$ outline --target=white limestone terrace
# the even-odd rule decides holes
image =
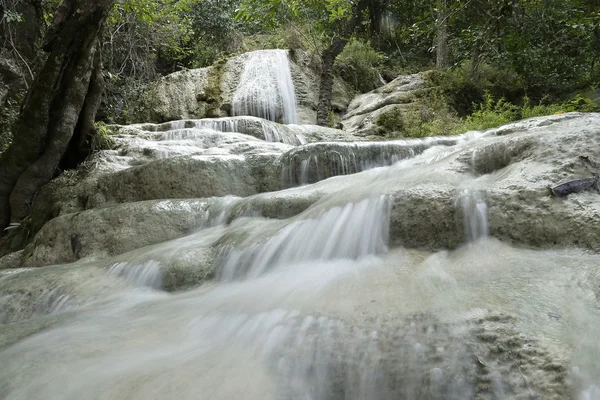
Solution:
[[[156,380],[145,380],[148,368],[182,382],[176,397],[187,399],[213,385],[194,376],[168,374],[182,363],[212,371],[211,381],[224,382],[239,368],[248,372],[245,360],[254,360],[251,377],[256,397],[276,399],[319,391],[319,400],[328,400],[343,392],[358,400],[363,392],[375,399],[426,395],[433,399],[471,398],[474,392],[486,398],[521,397],[536,393],[544,399],[578,398],[597,394],[599,349],[596,341],[600,238],[598,195],[590,190],[561,199],[553,198],[547,187],[588,173],[578,156],[600,159],[600,114],[569,114],[528,120],[457,139],[455,144],[429,139],[430,147],[392,165],[327,179],[300,187],[234,197],[226,195],[246,185],[265,185],[266,176],[256,175],[257,165],[240,155],[220,155],[211,171],[206,156],[173,156],[98,177],[86,211],[60,215],[46,224],[21,256],[21,268],[10,274],[0,273],[0,363],[0,385],[11,398],[23,400],[42,390],[51,397],[106,399],[144,399],[149,392],[170,396]],[[66,371],[79,383],[65,387],[52,384]],[[324,383],[348,373],[361,379],[341,379],[337,388]],[[275,376],[277,390],[257,378],[263,374]],[[214,183],[212,195],[193,197]],[[226,400],[231,392],[215,391],[215,398]],[[315,364],[324,369],[317,378],[310,371]],[[187,292],[167,296],[162,290]],[[254,170],[240,174],[250,164]]]
[[[31,213],[45,223],[24,251],[0,260],[0,393],[8,400],[26,400],[39,397],[70,400],[197,399],[199,392],[217,400],[234,398],[348,400],[421,399],[591,399],[598,396],[600,370],[597,334],[600,330],[600,203],[594,187],[558,199],[548,188],[595,174],[582,159],[600,160],[600,114],[571,113],[525,120],[495,129],[452,137],[366,142],[344,131],[276,122],[246,116],[115,127],[118,149],[97,153],[76,172],[62,175],[39,193]],[[248,68],[248,95],[240,97],[239,109],[251,110],[257,95],[256,68]],[[276,112],[266,102],[258,107],[270,118],[285,118],[284,96],[278,94]],[[368,128],[370,110],[356,116],[363,128]],[[239,63],[236,78],[226,81],[238,83],[245,70]]]

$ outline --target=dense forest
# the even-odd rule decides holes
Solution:
[[[11,204],[12,214],[5,206],[0,228],[27,215],[29,202],[37,190],[59,171],[75,167],[93,151],[111,145],[104,124],[132,122],[134,111],[130,105],[146,84],[175,71],[204,67],[249,50],[279,48],[307,54],[320,80],[317,120],[319,125],[335,125],[332,109],[333,76],[341,77],[358,93],[365,93],[401,75],[425,71],[433,90],[427,93],[426,107],[412,118],[387,114],[384,123],[401,136],[443,135],[491,127],[524,117],[573,111],[595,111],[600,79],[600,6],[597,0],[429,0],[425,1],[405,0],[240,0],[104,0],[91,3],[80,0],[0,0],[0,42],[0,172],[0,203]]]

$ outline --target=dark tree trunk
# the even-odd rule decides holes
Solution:
[[[447,68],[449,64],[448,29],[448,13],[447,0],[438,0],[438,13],[436,23],[436,35],[435,39],[436,59],[436,68]]]
[[[386,1],[382,0],[359,0],[353,4],[352,17],[344,24],[339,35],[332,42],[330,46],[321,53],[322,67],[320,78],[319,96],[317,107],[317,124],[323,126],[329,126],[329,115],[331,111],[333,84],[334,77],[333,72],[336,58],[340,55],[351,37],[360,24],[364,19],[366,13],[368,13],[373,34],[379,29],[379,19],[385,8]]]
[[[477,41],[472,51],[471,58],[471,62],[469,71],[469,75],[474,79],[477,75],[480,65],[483,60],[485,54],[484,54],[482,46],[484,45]]]
[[[600,25],[597,24],[594,28],[593,30],[594,38],[595,39],[593,44],[594,54],[592,58],[591,71],[592,77],[597,77],[598,75],[596,71],[596,67],[598,63],[598,60],[600,60]]]
[[[94,150],[92,147],[92,138],[96,133],[95,122],[96,114],[100,106],[104,89],[104,82],[102,74],[102,52],[98,48],[94,57],[94,64],[89,86],[81,113],[66,152],[60,164],[60,169],[71,169],[75,168],[89,156]]]
[[[317,114],[317,124],[323,126],[329,126],[329,115],[331,110],[333,87],[333,82],[334,78],[333,73],[333,68],[337,57],[343,50],[348,41],[347,39],[341,39],[337,38],[329,48],[323,51],[321,55],[322,61],[322,68],[320,76],[320,81]]]
[[[30,204],[36,191],[53,177],[60,161],[64,156],[80,117],[90,86],[98,35],[115,0],[62,0],[57,9],[54,22],[49,31],[44,47],[48,54],[47,59],[29,90],[24,101],[15,129],[13,143],[0,157],[0,229],[4,229],[10,222],[20,222],[28,213]]]
[[[319,95],[317,107],[317,124],[323,126],[329,126],[329,116],[331,109],[332,100],[333,82],[334,78],[333,73],[333,68],[337,57],[342,52],[355,30],[358,26],[364,12],[371,0],[361,0],[355,6],[352,18],[345,24],[340,35],[332,41],[331,45],[321,53],[322,67],[320,77]]]

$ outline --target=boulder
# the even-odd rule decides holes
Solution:
[[[211,218],[211,209],[217,201],[205,200],[159,200],[157,201],[135,202],[59,216],[47,223],[35,237],[34,241],[26,248],[23,258],[23,267],[34,267],[72,262],[82,259],[101,259],[120,254],[142,247],[162,242],[186,235],[194,230],[205,226]]]
[[[384,127],[383,117],[390,114],[406,114],[411,113],[418,109],[418,101],[427,90],[424,78],[420,73],[406,76],[400,76],[385,85],[370,92],[356,96],[349,105],[346,114],[342,116],[341,124],[344,130],[357,136],[384,135],[389,127]],[[401,127],[397,128],[401,132]]]

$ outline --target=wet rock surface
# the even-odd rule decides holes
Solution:
[[[373,112],[403,103],[422,88],[419,76],[400,78],[387,88],[359,97],[349,106],[348,132],[302,125],[283,125],[253,117],[182,121],[115,127],[117,149],[97,153],[77,171],[60,177],[39,194],[32,211],[41,228],[25,251],[0,258],[0,388],[11,399],[28,399],[43,391],[49,398],[138,399],[153,397],[185,399],[209,392],[213,398],[332,399],[590,399],[598,392],[598,308],[600,296],[600,194],[590,189],[556,198],[549,188],[595,173],[587,160],[600,160],[600,115],[571,113],[522,121],[491,130],[452,137],[386,142],[366,142],[355,137],[368,134]],[[238,87],[232,77],[224,94]],[[75,384],[61,385],[65,372]],[[184,96],[178,112],[188,106]]]
[[[354,98],[349,105],[346,114],[342,117],[341,124],[345,130],[357,136],[367,136],[380,135],[382,130],[379,123],[379,118],[385,114],[390,113],[397,113],[401,115],[407,113],[413,112],[416,107],[416,102],[424,93],[426,86],[423,76],[419,74],[400,76],[389,83],[368,93],[359,95]]]
[[[95,181],[95,192],[85,199],[86,209],[109,204],[168,198],[189,198],[234,195],[246,197],[230,211],[229,220],[249,213],[274,218],[304,218],[323,208],[320,203],[335,205],[379,193],[392,197],[390,230],[392,242],[402,246],[432,249],[455,248],[467,239],[464,227],[466,210],[459,204],[463,195],[470,192],[479,193],[486,205],[491,235],[513,243],[540,247],[575,246],[599,251],[600,247],[598,192],[587,191],[560,198],[551,195],[549,187],[562,181],[589,174],[588,167],[578,159],[581,154],[600,159],[600,118],[596,115],[565,115],[522,122],[487,132],[477,140],[451,139],[355,144],[317,143],[298,147],[281,155],[172,157],[111,173],[100,174]],[[81,235],[98,215],[137,213],[153,215],[153,203],[142,202],[115,208],[102,208],[71,216],[65,216],[50,223],[30,248],[36,248],[66,229],[73,233],[64,237]],[[347,174],[309,186],[277,191],[280,187],[287,187]],[[155,237],[153,244],[161,241],[160,229],[148,222],[148,230]],[[370,159],[373,167],[401,161],[388,169],[367,170]],[[70,254],[67,237],[63,251],[55,251],[51,245],[47,253]],[[78,259],[61,257],[43,262],[64,262]],[[107,226],[120,226],[119,219],[111,216]],[[144,219],[140,217],[138,232],[145,230]],[[205,204],[200,201],[190,200],[180,204]],[[88,221],[75,228],[74,220]],[[357,183],[363,187],[359,192],[352,189]],[[173,239],[172,235],[165,233],[164,240]],[[361,175],[353,173],[366,169]],[[151,244],[141,241],[140,246]],[[119,252],[109,251],[112,256]]]

